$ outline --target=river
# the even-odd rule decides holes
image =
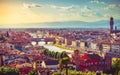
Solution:
[[[44,46],[44,48],[46,48],[50,50],[51,51],[59,52],[66,51],[71,58],[71,54],[73,53],[73,51],[65,49],[60,48],[56,46],[49,44],[45,44],[45,42],[39,42],[38,45],[40,46]],[[35,43],[37,42],[32,42],[33,45],[37,44]]]

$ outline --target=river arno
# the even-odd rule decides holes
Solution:
[[[45,42],[39,42],[38,46],[39,45],[40,46],[44,46],[44,48],[46,48],[51,51],[60,52],[65,51],[70,54],[68,54],[71,58],[71,54],[73,53],[73,51],[65,49],[60,48],[56,46],[49,44],[45,44]],[[31,43],[35,45],[35,42],[33,42]]]

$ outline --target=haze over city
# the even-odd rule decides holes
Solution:
[[[120,0],[0,0],[0,75],[120,75],[120,12]]]
[[[55,22],[75,21],[90,22],[102,21],[106,20],[109,21],[109,19],[111,16],[114,17],[115,21],[118,20],[119,22],[120,18],[120,13],[119,15],[120,9],[120,1],[118,0],[74,0],[76,1],[72,0],[0,0],[0,22],[1,28],[13,27],[18,28],[22,28],[26,27],[29,28],[28,22],[29,23],[38,23]],[[36,27],[40,26],[39,24],[38,26],[32,25],[32,26],[29,27]],[[27,23],[26,25],[18,25],[21,24],[25,24],[23,23]],[[119,27],[119,24],[118,25]]]

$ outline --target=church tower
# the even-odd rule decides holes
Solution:
[[[110,32],[114,31],[113,30],[114,20],[113,22],[113,17],[111,17],[110,20]]]

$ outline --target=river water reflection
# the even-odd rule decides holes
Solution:
[[[46,48],[50,50],[50,51],[59,52],[65,51],[71,54],[72,52],[73,54],[73,51],[65,49],[60,48],[56,46],[49,44],[45,44],[45,42],[39,42],[38,45],[40,46],[44,46],[44,48]],[[30,42],[34,45],[36,45],[36,42]],[[69,56],[71,56],[70,54]]]

